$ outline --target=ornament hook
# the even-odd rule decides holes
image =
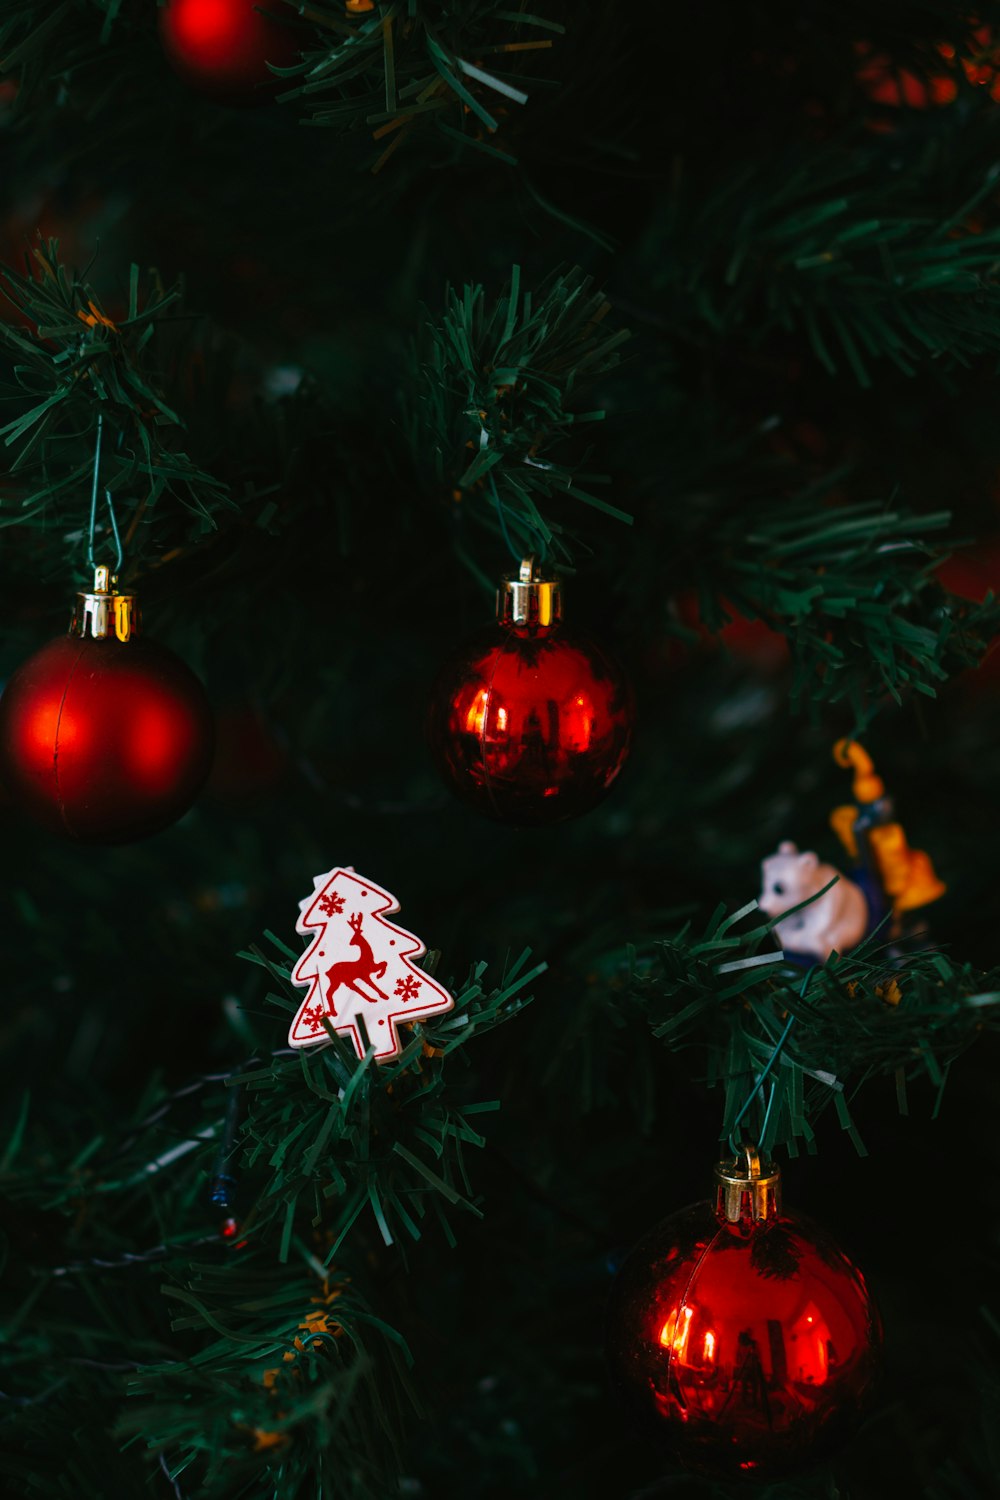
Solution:
[[[716,1200],[716,1211],[719,1217],[729,1223],[757,1223],[772,1219],[780,1213],[780,1169],[761,1155],[757,1144],[745,1144],[736,1151],[734,1161],[722,1161],[716,1168],[717,1193]]]
[[[103,432],[103,413],[99,411],[98,416],[93,469],[87,557],[90,567],[95,568],[95,544],[97,505]],[[117,575],[121,570],[123,562],[123,550],[110,488],[105,487],[105,496],[111,528],[116,548],[116,559],[112,575]],[[100,588],[101,584],[95,584],[95,588]]]
[[[562,615],[561,595],[559,582],[551,576],[546,577],[539,567],[534,552],[521,558],[517,572],[506,575],[502,578],[497,598],[497,617],[501,624],[536,627],[549,627],[558,623]]]
[[[761,1175],[761,1157],[757,1146],[747,1143],[742,1146],[737,1153],[737,1159],[742,1158],[741,1164],[748,1178],[752,1180],[758,1179]]]

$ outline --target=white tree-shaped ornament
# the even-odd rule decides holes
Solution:
[[[438,983],[411,962],[427,951],[420,939],[384,918],[400,909],[395,897],[348,867],[337,867],[314,879],[314,892],[301,902],[297,931],[311,941],[292,971],[292,983],[307,987],[307,994],[292,1023],[288,1038],[290,1046],[303,1047],[329,1041],[323,1018],[327,1017],[335,1032],[351,1037],[359,1057],[365,1056],[365,1045],[357,1017],[361,1016],[377,1061],[387,1062],[401,1053],[398,1023],[415,1021],[452,1008],[454,998]]]

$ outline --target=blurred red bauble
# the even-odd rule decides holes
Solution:
[[[1000,51],[994,42],[992,28],[975,24],[970,20],[969,29],[958,48],[952,41],[935,43],[934,55],[927,54],[925,65],[919,72],[900,65],[887,55],[877,53],[868,42],[857,42],[854,49],[862,60],[856,76],[864,93],[874,103],[885,106],[921,109],[950,104],[958,97],[959,69],[972,86],[986,89],[994,101],[1000,101]]]
[[[107,570],[101,569],[94,593],[81,595],[71,634],[50,642],[14,672],[0,699],[0,773],[15,801],[42,825],[83,842],[124,843],[162,830],[188,810],[205,781],[211,764],[214,734],[211,712],[202,684],[176,655],[154,642],[135,637],[136,614],[132,597],[108,591]]]
[[[719,646],[725,647],[731,655],[764,674],[776,673],[787,667],[791,659],[788,640],[782,633],[769,626],[764,620],[743,615],[729,599],[721,599],[722,606],[730,617],[727,623],[714,633],[704,624],[697,592],[690,590],[678,596],[675,602],[676,615],[681,624],[697,632],[699,638],[698,645],[704,650],[712,650]]]
[[[430,743],[445,780],[462,799],[486,815],[522,827],[547,825],[588,811],[605,796],[628,756],[634,716],[632,693],[624,673],[611,656],[591,638],[564,625],[558,582],[536,577],[531,562],[525,562],[517,578],[503,579],[498,596],[498,624],[469,643],[440,675],[432,695],[428,728]]]
[[[800,1216],[781,1212],[779,1172],[751,1151],[717,1169],[717,1203],[698,1203],[667,1218],[634,1248],[613,1285],[607,1316],[607,1353],[613,1380],[645,1420],[688,1466],[717,1477],[770,1480],[823,1459],[849,1435],[875,1382],[881,1339],[881,1322],[861,1274],[825,1231]]]
[[[1000,597],[1000,541],[989,540],[957,552],[946,559],[936,570],[937,579],[943,587],[956,596],[977,603],[982,603],[990,592]],[[962,673],[963,686],[974,694],[984,691],[994,694],[1000,678],[1000,643],[994,641],[978,664]]]
[[[856,76],[864,93],[873,103],[886,106],[920,109],[952,103],[957,95],[956,79],[945,72],[929,70],[921,75],[897,64],[888,56],[874,52],[868,43],[857,43],[854,48],[863,59]]]
[[[172,66],[188,83],[217,102],[246,104],[268,101],[281,85],[281,80],[269,70],[268,63],[287,68],[299,59],[298,33],[282,19],[295,13],[280,0],[170,0],[159,11],[160,34],[164,51]]]
[[[260,713],[251,704],[232,702],[216,709],[216,745],[214,759],[206,790],[212,796],[228,802],[240,802],[257,796],[275,786],[288,768],[289,759],[287,751],[276,739]]]
[[[975,546],[959,550],[947,557],[936,569],[936,576],[943,587],[959,597],[979,603],[984,601],[988,593],[1000,594],[1000,539],[978,541]]]

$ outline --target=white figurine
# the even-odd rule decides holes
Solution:
[[[758,904],[766,916],[777,917],[821,890],[838,875],[836,883],[822,896],[775,926],[775,934],[784,949],[825,962],[832,952],[847,953],[864,938],[868,925],[868,903],[861,888],[828,864],[821,863],[814,852],[799,852],[795,843],[788,841],[781,843],[777,853],[762,861],[762,891]]]

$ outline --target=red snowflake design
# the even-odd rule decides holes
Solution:
[[[320,896],[319,905],[325,915],[330,916],[341,913],[344,909],[345,901],[344,897],[337,892]]]
[[[394,993],[405,1001],[413,1000],[419,992],[419,983],[412,975],[408,975],[396,982]]]
[[[310,1032],[315,1033],[322,1029],[322,1019],[324,1015],[323,1006],[316,1004],[306,1008],[301,1019],[302,1023]]]

